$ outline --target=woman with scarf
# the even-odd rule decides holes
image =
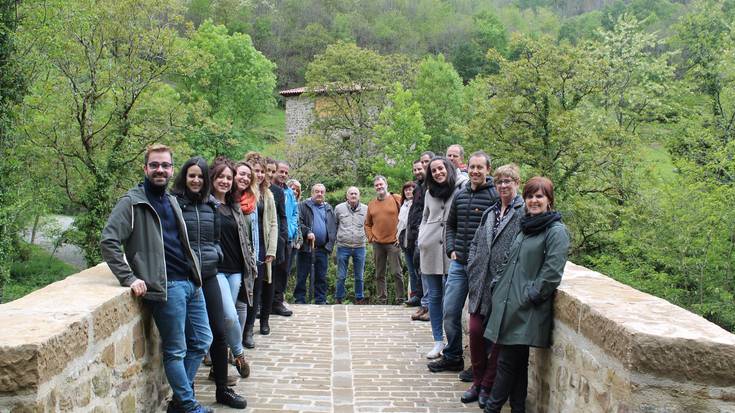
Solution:
[[[469,340],[473,385],[460,397],[463,403],[478,401],[480,408],[484,408],[495,378],[499,346],[494,346],[484,338],[485,323],[491,310],[492,281],[498,278],[507,260],[511,244],[520,230],[520,221],[525,213],[523,199],[518,193],[520,181],[519,167],[513,163],[496,168],[493,176],[500,200],[485,212],[470,246],[467,271],[468,279]]]
[[[422,220],[419,229],[417,244],[420,254],[420,271],[429,286],[429,312],[434,344],[431,350],[427,354],[427,358],[434,359],[439,357],[444,347],[443,336],[443,320],[442,311],[444,287],[444,282],[448,271],[449,261],[444,249],[444,245],[446,233],[446,224],[454,195],[457,189],[456,169],[448,159],[442,156],[433,158],[429,164],[425,184],[426,189]]]
[[[245,219],[247,236],[248,247],[253,258],[253,274],[257,274],[257,269],[256,258],[259,254],[258,243],[259,235],[257,206],[260,195],[258,188],[257,182],[252,165],[244,161],[240,161],[236,165],[235,183],[238,189],[240,208]],[[241,288],[236,304],[237,312],[241,329],[241,333],[246,323],[249,304],[252,305],[253,300],[255,277],[248,278],[249,284],[247,289]]]
[[[257,152],[249,152],[246,156],[246,161],[252,168],[260,195],[257,200],[256,209],[258,224],[258,238],[253,242],[258,244],[257,251],[257,275],[254,286],[252,303],[248,307],[243,336],[243,345],[248,348],[255,348],[253,329],[257,311],[260,307],[260,335],[270,335],[269,318],[271,311],[274,293],[274,285],[272,281],[271,264],[276,256],[278,239],[278,229],[275,200],[269,188],[270,184],[266,178],[267,167],[265,158]]]
[[[508,398],[513,413],[524,413],[527,394],[529,347],[549,348],[553,316],[553,299],[556,289],[560,283],[566,262],[570,239],[566,227],[561,221],[561,214],[553,210],[554,204],[553,184],[547,177],[533,177],[524,186],[525,215],[520,220],[521,232],[517,235],[511,247],[507,262],[492,291],[492,308],[484,337],[492,342],[500,345],[497,372],[490,396],[484,408],[485,413],[499,413]]]
[[[218,278],[222,292],[223,305],[226,319],[228,323],[227,343],[235,357],[235,363],[241,376],[248,377],[250,372],[249,366],[244,356],[244,350],[242,346],[242,329],[238,319],[235,305],[238,296],[252,297],[252,287],[255,270],[254,256],[249,245],[248,236],[250,229],[249,223],[241,212],[237,187],[234,183],[235,169],[231,161],[223,157],[218,157],[210,167],[210,175],[213,185],[212,193],[219,203],[217,211],[219,217],[221,230],[220,245],[223,253],[223,257],[218,266]]]

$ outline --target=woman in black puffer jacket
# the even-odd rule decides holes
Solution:
[[[221,290],[217,278],[218,267],[222,254],[219,243],[220,235],[220,225],[217,211],[217,202],[210,194],[211,186],[208,168],[205,160],[198,156],[187,161],[183,166],[174,183],[173,192],[176,196],[184,218],[191,247],[200,262],[204,296],[213,339],[210,350],[216,387],[216,402],[235,408],[246,408],[246,400],[237,394],[227,384],[228,357],[226,339],[226,324]]]

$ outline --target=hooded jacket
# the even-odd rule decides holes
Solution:
[[[160,218],[146,196],[142,183],[120,198],[111,213],[101,235],[100,246],[102,256],[122,286],[129,286],[139,278],[146,283],[147,291],[143,298],[154,301],[167,301],[167,280],[165,255]],[[176,220],[182,245],[195,274],[194,283],[201,288],[202,283],[200,266],[190,245],[186,227],[181,210],[175,197],[166,193]]]

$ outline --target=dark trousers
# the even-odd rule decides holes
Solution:
[[[316,304],[326,304],[327,282],[327,272],[329,257],[330,253],[323,247],[317,247],[313,255],[314,257],[314,300]],[[297,280],[294,292],[294,299],[297,304],[306,304],[307,280],[310,274],[312,265],[312,255],[311,251],[305,252],[303,250],[298,253],[297,272]]]
[[[469,319],[469,337],[470,353],[473,376],[473,384],[478,387],[483,387],[487,389],[492,389],[495,379],[500,345],[496,345],[484,338],[485,324],[485,317],[480,314],[470,314]]]
[[[273,282],[269,283],[265,281],[265,264],[260,264],[257,266],[258,270],[258,276],[254,282],[253,297],[253,306],[248,306],[245,326],[245,330],[252,329],[254,324],[257,308],[260,308],[260,315],[261,323],[263,320],[268,321],[271,312],[274,293],[274,286]]]
[[[222,295],[216,275],[203,280],[203,284],[202,288],[203,292],[211,331],[213,338],[210,348],[210,352],[216,387],[221,388],[226,387],[228,367],[228,360],[226,338],[226,331]]]
[[[406,262],[406,266],[408,270],[409,276],[410,293],[410,297],[416,297],[420,300],[423,296],[423,289],[421,277],[419,269],[414,266],[414,260],[415,248],[404,248],[403,251]]]
[[[528,380],[528,370],[529,350],[528,346],[505,345],[500,348],[498,359],[497,373],[490,397],[485,408],[485,413],[500,413],[502,408],[506,401],[510,398],[511,413],[525,413],[525,403],[527,394]]]
[[[273,305],[281,305],[285,299],[284,293],[286,291],[289,273],[291,257],[291,249],[290,244],[286,246],[285,258],[277,265],[272,264],[272,274],[274,290]]]

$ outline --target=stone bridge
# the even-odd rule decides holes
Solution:
[[[656,297],[645,294],[570,262],[555,302],[555,323],[552,349],[531,351],[528,412],[703,413],[735,413],[735,336],[697,316]],[[162,369],[158,337],[149,317],[127,289],[120,287],[105,265],[99,265],[0,307],[0,412],[161,412],[169,392]],[[411,310],[396,306],[294,306],[294,317],[273,319],[271,336],[256,336],[256,349],[247,352],[253,367],[251,378],[241,379],[235,388],[249,400],[248,412],[480,412],[476,405],[462,405],[458,398],[467,385],[458,381],[455,373],[429,374],[424,356],[432,342],[428,324],[408,320]],[[214,385],[206,379],[207,368],[201,370],[196,383],[199,400],[221,411],[231,411],[214,404]]]

